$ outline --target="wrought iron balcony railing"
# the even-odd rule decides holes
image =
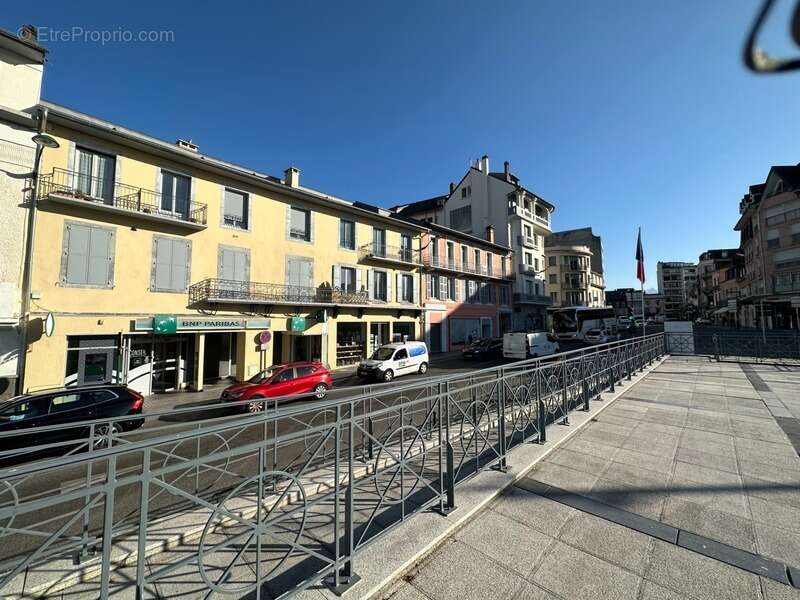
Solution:
[[[464,262],[458,260],[435,256],[425,253],[422,258],[422,263],[425,267],[446,270],[461,273],[501,279],[514,279],[514,273],[502,273],[502,267],[499,271],[493,268],[489,269],[486,264],[475,265],[474,263]]]
[[[392,246],[384,244],[369,243],[364,245],[359,248],[359,258],[362,260],[370,260],[385,261],[397,263],[403,263],[411,265],[417,265],[421,264],[419,255],[419,251],[411,248]]]
[[[39,199],[46,198],[80,204],[85,207],[105,210],[129,212],[150,220],[177,222],[196,229],[203,229],[207,223],[207,205],[192,201],[169,198],[170,208],[166,208],[165,197],[156,192],[120,183],[108,178],[101,178],[54,167],[52,173],[39,176]]]
[[[519,293],[513,293],[513,302],[516,304],[528,304],[551,305],[554,303],[550,296],[533,294]]]
[[[260,282],[240,281],[215,278],[208,278],[189,286],[189,305],[196,305],[204,302],[227,303],[307,305],[338,305],[361,306],[370,304],[368,291],[351,291],[328,286],[312,287]]]

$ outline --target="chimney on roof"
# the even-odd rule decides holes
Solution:
[[[284,175],[284,184],[290,187],[296,188],[300,187],[299,181],[300,175],[300,170],[295,167],[290,167],[285,170]]]
[[[456,187],[456,185],[454,182],[450,182],[449,187],[449,193],[451,194],[455,191]]]
[[[510,165],[509,161],[505,161],[504,164],[504,170],[505,180],[510,183],[511,177]]]
[[[486,175],[490,174],[489,173],[489,159],[488,155],[484,155],[481,159],[481,168],[480,170]]]
[[[174,143],[181,148],[195,153],[199,153],[199,147],[190,140],[179,139]]]
[[[38,28],[31,24],[24,24],[20,29],[18,35],[19,38],[25,41],[33,43],[38,43]]]
[[[486,240],[491,243],[495,243],[495,234],[494,229],[491,225],[487,225],[486,230]]]

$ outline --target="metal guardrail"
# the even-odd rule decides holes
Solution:
[[[279,400],[267,400],[268,411],[250,416],[217,419],[167,431],[147,428],[120,434],[101,421],[88,422],[85,444],[69,454],[0,469],[0,596],[20,585],[21,578],[43,581],[55,592],[75,582],[95,579],[97,596],[107,598],[114,570],[129,565],[136,575],[122,583],[145,597],[147,587],[162,580],[183,581],[201,593],[215,592],[239,596],[264,590],[272,597],[288,597],[324,579],[339,594],[355,581],[363,548],[371,541],[427,507],[446,515],[456,504],[459,484],[485,469],[506,469],[509,449],[529,441],[545,442],[549,423],[569,423],[569,411],[589,408],[590,401],[664,354],[663,333],[462,374],[418,380],[407,385],[369,385],[354,397],[283,407]],[[27,448],[26,459],[47,448]],[[70,557],[80,564],[66,568]]]
[[[368,291],[348,291],[329,286],[311,287],[259,282],[229,280],[217,278],[208,278],[189,286],[189,306],[205,302],[230,302],[267,304],[276,303],[284,304],[291,303],[319,305],[357,305],[380,304],[370,300]]]
[[[775,360],[800,360],[800,333],[786,331],[747,329],[743,330],[709,329],[700,328],[690,332],[665,332],[665,345],[667,352],[674,354],[711,355],[717,360],[751,358],[758,361]]]
[[[382,244],[369,243],[364,245],[359,248],[359,258],[363,260],[387,260],[397,262],[406,263],[412,265],[421,265],[420,252],[411,248],[393,246]]]
[[[109,179],[95,177],[54,167],[52,173],[39,176],[39,198],[57,195],[122,209],[137,213],[203,225],[207,224],[207,205],[189,200],[184,210],[166,210],[161,207],[161,195],[157,192],[119,183]]]

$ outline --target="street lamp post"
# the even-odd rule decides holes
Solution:
[[[29,341],[29,321],[33,256],[39,193],[39,174],[42,155],[45,148],[58,148],[59,144],[54,138],[44,132],[46,121],[46,112],[43,111],[40,121],[40,132],[33,136],[32,140],[36,145],[35,159],[32,172],[33,184],[32,196],[30,201],[27,228],[24,263],[20,317],[21,336],[18,363],[17,394],[23,393],[27,359],[27,348]]]

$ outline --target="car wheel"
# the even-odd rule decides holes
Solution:
[[[420,364],[419,371],[420,374],[424,374],[427,372],[428,368],[428,364],[425,362],[424,362]]]
[[[259,401],[257,402],[251,402],[246,405],[246,409],[248,413],[259,413],[264,411],[265,405],[263,401]],[[254,400],[259,399],[263,399],[263,396],[253,396],[252,399]]]
[[[321,383],[314,387],[314,396],[319,399],[325,398],[328,388],[327,384]]]
[[[97,449],[110,447],[114,444],[113,439],[109,439],[122,433],[123,431],[122,427],[117,423],[112,423],[110,424],[100,424],[95,427],[93,447]]]
[[[384,382],[389,382],[393,380],[394,374],[392,370],[388,369],[383,373],[383,377],[382,377]]]

